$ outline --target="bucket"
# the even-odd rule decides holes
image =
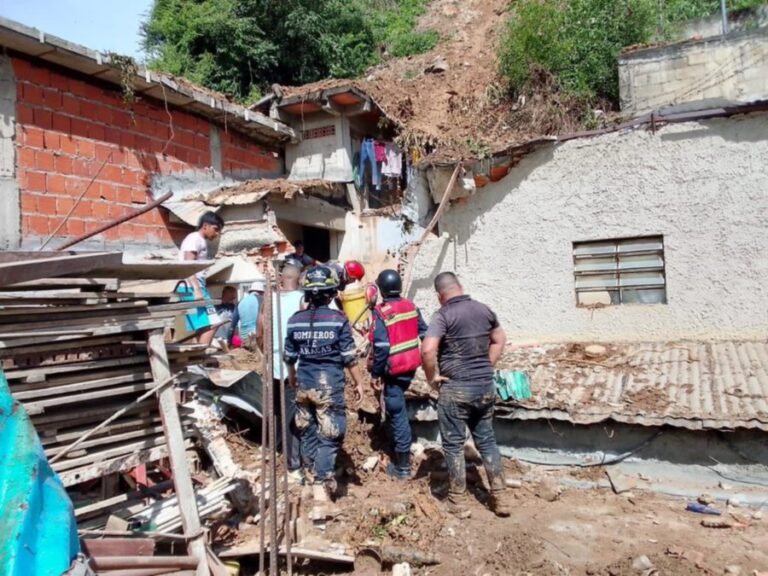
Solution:
[[[357,321],[357,325],[364,324],[367,320],[370,313],[367,308],[365,289],[364,285],[355,287],[348,287],[344,292],[340,293],[340,298],[342,302],[343,311],[348,318],[351,325]]]
[[[223,563],[226,569],[229,576],[239,576],[240,572],[240,566],[239,562],[235,561],[225,561]]]

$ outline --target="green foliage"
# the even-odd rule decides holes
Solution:
[[[529,84],[534,72],[543,70],[556,78],[560,89],[587,102],[603,99],[618,103],[618,72],[617,59],[622,48],[668,37],[682,21],[718,13],[720,6],[719,0],[518,0],[514,5],[508,27],[499,49],[500,70],[513,92],[524,90]],[[728,0],[729,10],[742,9],[765,3],[766,0]]]
[[[298,85],[330,77],[356,77],[378,61],[381,46],[394,55],[408,55],[429,50],[438,42],[434,31],[415,31],[417,19],[424,11],[427,0],[156,0],[142,31],[144,47],[150,57],[151,66],[189,79],[247,102],[255,101],[271,83]]]

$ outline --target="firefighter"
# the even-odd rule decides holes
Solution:
[[[301,435],[301,449],[304,466],[313,479],[313,493],[316,502],[325,502],[336,494],[336,484],[334,474],[336,457],[346,430],[345,400],[344,395],[346,367],[356,387],[357,403],[362,400],[362,379],[357,363],[356,349],[349,323],[344,313],[328,308],[337,291],[339,282],[327,266],[316,266],[309,269],[303,278],[302,287],[309,307],[293,315],[288,321],[285,340],[284,357],[289,369],[289,385],[297,388],[296,399],[297,410],[296,425]]]
[[[369,335],[372,344],[368,365],[372,379],[372,388],[383,391],[386,414],[393,440],[394,456],[386,471],[389,475],[402,480],[410,479],[410,449],[412,436],[407,414],[404,394],[410,385],[417,369],[421,364],[419,341],[426,334],[427,326],[414,303],[401,297],[402,281],[397,271],[388,268],[378,275],[376,283],[384,301],[374,308],[372,326]]]

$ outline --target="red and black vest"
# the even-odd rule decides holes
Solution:
[[[419,347],[418,313],[414,304],[410,300],[401,299],[395,301],[387,302],[377,305],[375,309],[379,316],[384,322],[387,330],[390,347],[387,373],[392,376],[404,374],[415,371],[421,364],[421,358]],[[369,338],[373,345],[374,330],[370,329]],[[368,360],[372,362],[372,352]]]

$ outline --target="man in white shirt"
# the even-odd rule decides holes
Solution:
[[[201,216],[197,230],[187,235],[181,244],[179,259],[183,261],[196,260],[208,260],[208,244],[216,240],[220,235],[224,225],[223,219],[211,210]],[[206,345],[210,344],[215,334],[215,329],[208,310],[211,306],[200,307],[193,313],[187,314],[187,328],[197,333],[197,342]],[[187,279],[188,285],[195,300],[210,300],[211,297],[207,289],[205,271],[202,271]]]

